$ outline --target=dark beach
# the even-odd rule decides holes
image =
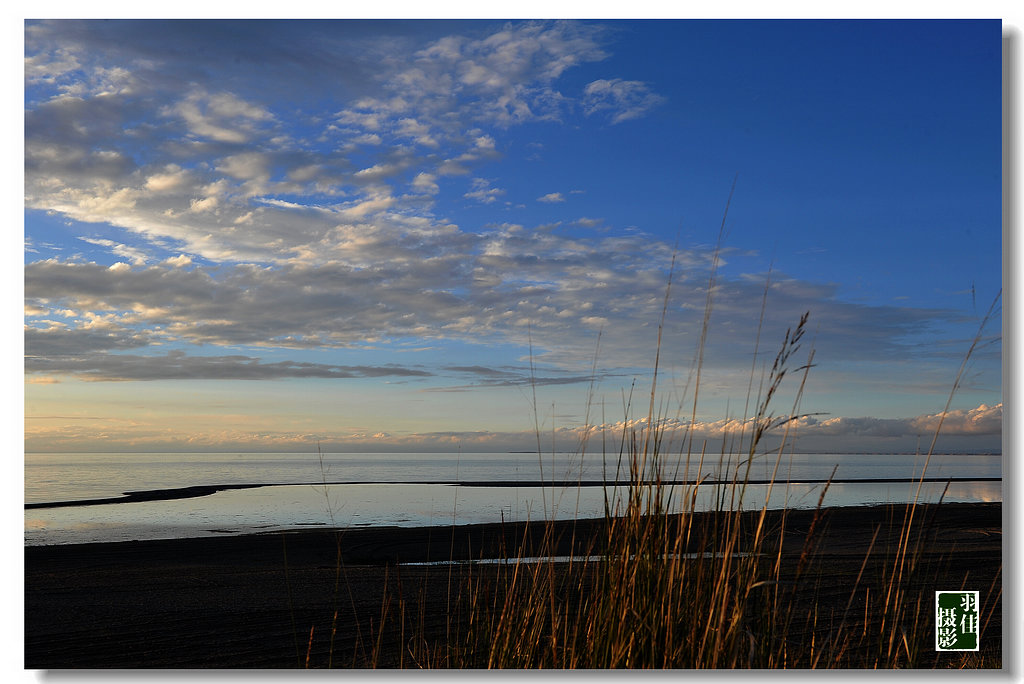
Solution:
[[[500,557],[521,548],[524,556],[539,544],[543,526],[518,523],[424,528],[374,528],[305,531],[259,535],[25,548],[25,667],[29,669],[100,668],[245,668],[366,667],[371,625],[379,624],[383,609],[415,612],[416,633],[443,641],[463,577],[491,572],[494,565],[408,565],[404,563]],[[907,591],[911,600],[932,612],[935,591],[963,589],[980,591],[983,667],[1000,667],[1001,633],[1002,506],[998,503],[918,506],[914,518],[926,524],[924,551]],[[788,511],[782,548],[783,576],[794,573],[808,529],[814,524],[816,533],[806,599],[820,611],[843,612],[850,604],[852,589],[878,591],[872,584],[892,562],[906,506],[827,508],[816,522],[814,511]],[[602,536],[603,520],[557,523],[559,554],[588,553]],[[377,666],[417,666],[402,656],[411,632],[394,619],[383,633]],[[929,654],[927,667],[947,667],[960,660],[960,654]],[[778,529],[781,512],[769,512],[768,529]],[[703,523],[714,525],[713,514],[703,514]]]

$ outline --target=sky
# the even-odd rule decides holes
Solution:
[[[938,449],[959,452],[1000,452],[1002,424],[1002,240],[1001,27],[999,21],[420,20],[416,21],[56,21],[24,23],[24,421],[25,451],[497,451],[576,448],[647,420],[656,365],[654,415],[672,435],[721,442],[748,426],[786,336],[810,313],[771,408],[797,451],[926,451],[955,384]]]

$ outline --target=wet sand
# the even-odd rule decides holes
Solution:
[[[98,668],[289,668],[309,666],[365,667],[371,647],[367,637],[371,624],[379,624],[386,596],[402,596],[421,618],[420,630],[440,638],[444,637],[465,565],[404,565],[417,562],[501,557],[516,548],[526,555],[540,542],[541,526],[517,523],[423,528],[376,528],[304,531],[259,535],[25,548],[25,667],[31,669]],[[998,503],[919,506],[914,518],[928,523],[928,543],[909,596],[931,610],[935,590],[969,589],[981,592],[985,667],[999,666],[1001,619],[1002,506]],[[905,506],[830,508],[816,524],[814,603],[821,609],[846,606],[857,574],[868,587],[897,544]],[[591,553],[603,527],[602,520],[558,523],[558,554]],[[793,573],[814,511],[789,511],[783,543],[783,576]],[[383,633],[383,666],[397,665],[404,634],[397,628]],[[948,667],[955,657],[946,653],[934,655],[926,666]],[[774,527],[780,512],[772,512],[769,527]],[[713,513],[700,516],[713,526]],[[863,562],[874,537],[873,554]]]

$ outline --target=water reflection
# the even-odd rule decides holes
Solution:
[[[228,491],[191,499],[98,505],[25,511],[25,543],[29,545],[224,535],[323,526],[358,527],[390,525],[402,527],[602,517],[607,496],[621,503],[625,488],[482,487],[435,484],[357,484],[324,486],[292,485]],[[908,502],[935,503],[941,499],[948,502],[1001,502],[1001,482],[966,481],[951,483],[924,483],[918,496],[918,483],[837,483],[828,487],[822,505],[834,507]],[[824,484],[749,485],[743,492],[742,506],[747,509],[759,508],[767,502],[769,508],[814,508],[822,494]],[[714,509],[723,498],[728,506],[734,491],[727,487],[705,485],[698,488],[694,502],[695,511]],[[673,502],[689,499],[691,487],[677,486],[667,488]]]

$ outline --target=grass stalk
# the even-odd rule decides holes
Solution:
[[[844,600],[818,600],[830,569],[820,563],[818,548],[829,524],[825,500],[836,469],[822,488],[806,531],[789,529],[787,511],[772,511],[772,489],[789,485],[782,475],[782,460],[800,416],[800,405],[815,355],[812,348],[803,363],[796,362],[810,319],[806,312],[786,334],[771,367],[764,370],[750,420],[745,406],[738,444],[723,439],[718,472],[728,476],[706,485],[707,443],[693,450],[701,372],[715,286],[716,249],[697,354],[691,418],[681,452],[667,449],[665,412],[656,400],[665,318],[668,312],[675,261],[674,254],[660,319],[646,420],[634,425],[629,419],[634,390],[623,397],[624,427],[613,441],[602,431],[602,446],[618,443],[614,476],[627,476],[622,495],[606,485],[602,529],[582,550],[597,561],[560,563],[553,560],[563,542],[552,519],[557,500],[545,501],[540,538],[504,550],[508,562],[486,567],[449,567],[445,630],[440,640],[429,635],[424,614],[410,610],[397,572],[398,594],[383,601],[367,665],[383,663],[385,631],[399,634],[397,666],[464,668],[786,668],[849,667],[902,668],[922,666],[932,610],[922,591],[921,557],[932,521],[915,519],[925,472],[901,518],[876,527]],[[746,499],[752,466],[770,433],[782,436],[774,457],[764,499],[748,510]],[[997,307],[998,296],[986,316],[961,366],[924,463],[926,470],[945,416],[968,363]],[[662,474],[673,461],[689,475],[691,460],[697,461],[696,483],[677,488],[666,484]],[[773,412],[783,387],[795,383],[793,404],[784,416]],[[985,625],[989,622],[1001,593],[990,590]],[[533,402],[539,459],[541,440],[535,386]],[[710,509],[702,511],[702,488],[710,488]],[[582,542],[571,528],[568,547],[577,550]],[[584,452],[591,431],[588,426],[578,448]],[[548,557],[545,562],[526,562],[526,555]],[[960,664],[978,662],[976,656],[960,659]],[[306,661],[313,646],[311,629]]]

